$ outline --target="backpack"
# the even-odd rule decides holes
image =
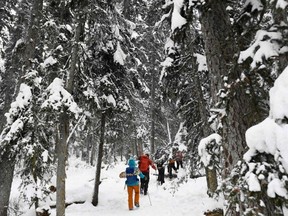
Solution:
[[[139,164],[139,168],[141,172],[147,172],[149,171],[150,159],[147,157],[143,157],[142,155],[140,158]]]
[[[126,177],[127,179],[125,183],[129,186],[129,185],[133,185],[138,181],[140,180],[137,178],[137,174],[138,172],[136,168],[133,168],[129,167],[127,168],[126,169]]]

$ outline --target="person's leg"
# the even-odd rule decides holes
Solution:
[[[137,186],[134,186],[135,197],[134,202],[135,206],[138,207],[139,207],[139,199],[140,195],[139,194],[140,192],[139,185],[135,185]]]
[[[164,182],[164,168],[162,167],[158,170],[159,176],[159,180],[161,184],[161,186]]]
[[[149,182],[150,180],[150,176],[148,172],[146,176],[147,178],[146,179],[146,183],[144,191],[144,195],[146,195],[148,191]]]
[[[144,180],[145,178],[143,188],[144,192],[143,190],[145,196],[147,194],[149,179],[149,172],[144,172],[146,173],[143,173],[145,177]]]
[[[145,182],[145,178],[141,178],[140,181],[140,190],[142,194],[144,191]],[[144,175],[144,174],[143,173],[143,175]]]
[[[162,175],[163,171],[162,173],[163,167],[159,167],[158,170],[158,176],[157,181],[161,183],[159,184],[162,184]]]
[[[172,168],[170,164],[169,163],[168,169],[169,177],[172,178]]]
[[[161,183],[162,179],[161,173],[162,167],[159,167],[158,170],[158,176],[157,181]]]
[[[176,169],[175,164],[173,164],[173,168],[176,173],[177,173],[177,167]]]
[[[127,186],[128,196],[128,206],[129,210],[132,210],[133,208],[133,186]]]
[[[176,164],[176,168],[178,171],[180,163],[177,159]]]

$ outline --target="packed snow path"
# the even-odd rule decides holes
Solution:
[[[67,193],[66,198],[66,202],[87,201],[83,204],[72,204],[66,208],[66,216],[96,216],[94,215],[109,216],[141,215],[173,216],[177,215],[186,216],[203,216],[205,211],[214,209],[222,206],[222,202],[218,202],[208,197],[206,193],[207,189],[206,184],[205,177],[194,179],[189,179],[175,188],[176,179],[172,180],[165,178],[165,182],[161,187],[157,183],[157,177],[154,170],[150,170],[150,180],[148,192],[149,196],[140,195],[140,207],[130,211],[128,210],[127,193],[127,188],[124,189],[125,183],[125,179],[119,178],[119,173],[125,170],[126,166],[124,162],[109,168],[103,168],[101,175],[102,182],[100,186],[99,199],[99,203],[96,208],[91,204],[94,182],[95,169],[82,164],[78,161],[81,165],[76,168],[74,162],[70,163],[67,173],[67,180],[66,187]],[[31,210],[26,212],[25,216],[35,216]],[[180,168],[178,176],[184,175],[185,171]],[[53,209],[51,215],[52,216],[56,215],[55,209]],[[52,197],[52,203],[55,202],[55,197]]]

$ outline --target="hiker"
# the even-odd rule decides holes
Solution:
[[[176,161],[176,169],[179,170],[179,167],[183,168],[183,156],[182,152],[178,150],[176,153],[175,157]]]
[[[157,180],[160,184],[161,186],[164,182],[165,183],[164,177],[165,173],[164,161],[159,161],[158,163],[157,161],[158,176]]]
[[[134,159],[129,159],[128,164],[129,167],[126,168],[126,182],[128,194],[128,204],[129,210],[133,210],[133,190],[134,192],[134,204],[136,207],[140,207],[139,202],[140,197],[139,180],[137,177],[138,174],[142,180],[145,176],[140,172],[138,168],[136,168],[136,163]]]
[[[144,193],[144,195],[147,195],[148,190],[148,186],[150,178],[149,173],[149,169],[150,165],[155,171],[156,169],[156,167],[153,162],[149,157],[149,154],[147,153],[145,154],[140,156],[139,159],[139,163],[138,167],[145,177],[146,178],[141,178],[141,193],[145,192]]]
[[[177,174],[177,168],[175,166],[175,160],[171,158],[169,158],[168,163],[168,168],[169,178],[172,178],[173,177],[172,172],[172,168]]]

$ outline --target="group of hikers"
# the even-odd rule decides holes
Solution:
[[[138,157],[138,168],[135,159],[129,159],[128,166],[125,171],[126,175],[126,182],[128,194],[128,206],[129,210],[133,210],[133,206],[140,207],[139,202],[140,197],[140,193],[146,195],[147,195],[148,191],[148,187],[150,179],[150,167],[156,171],[158,170],[158,176],[157,181],[162,185],[165,181],[165,168],[166,160],[156,160],[156,167],[154,162],[149,158],[149,154],[146,153]],[[173,176],[172,170],[174,170],[176,174],[179,167],[183,168],[183,156],[181,151],[176,151],[178,152],[174,152],[173,157],[169,158],[167,166],[170,180]],[[139,186],[139,182],[138,175],[140,178],[140,188]],[[133,193],[134,195],[134,203],[133,200]],[[176,161],[176,166],[174,165]]]

